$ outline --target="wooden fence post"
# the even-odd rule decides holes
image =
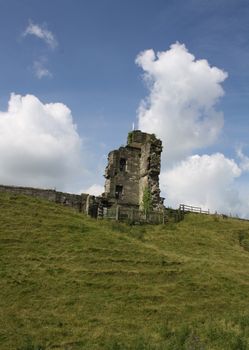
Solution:
[[[119,205],[117,205],[116,208],[116,221],[120,220],[119,219],[119,208],[120,210]]]
[[[90,195],[88,195],[86,201],[86,207],[85,211],[88,216],[90,213]]]

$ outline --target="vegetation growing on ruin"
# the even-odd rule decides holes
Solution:
[[[130,144],[132,141],[133,136],[133,132],[130,132],[128,133],[127,144]]]
[[[232,219],[224,219],[211,216],[188,214],[181,223],[164,225],[131,226],[117,222],[95,221],[69,209],[49,202],[23,196],[0,194],[0,273],[1,277],[0,300],[0,349],[38,350],[47,349],[168,349],[209,349],[244,350],[249,348],[249,317],[248,302],[249,280],[249,254],[248,250],[249,222]]]
[[[142,205],[143,210],[145,214],[146,216],[147,214],[151,209],[152,211],[152,196],[149,188],[147,187],[145,187],[143,192]]]

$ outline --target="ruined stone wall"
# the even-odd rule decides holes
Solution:
[[[106,179],[105,188],[105,195],[107,199],[117,199],[118,204],[124,204],[137,205],[139,198],[139,178],[140,150],[129,147],[122,147],[117,150],[110,152],[108,158],[108,164],[106,168],[105,175]],[[118,185],[123,188],[122,193],[118,199],[116,191]],[[125,160],[125,164],[122,169],[120,164],[121,160]]]
[[[161,160],[162,144],[161,140],[158,139],[151,135],[150,139],[142,146],[141,151],[140,171],[139,192],[139,202],[141,207],[144,192],[145,188],[148,188],[151,194],[152,198],[152,207],[155,209],[159,209],[162,207],[163,201],[160,196],[159,179],[161,164]]]
[[[161,140],[157,139],[154,134],[150,134],[144,133],[139,130],[136,130],[128,134],[127,145],[109,153],[108,162],[105,174],[106,179],[105,188],[105,197],[117,204],[122,204],[135,205],[142,209],[143,194],[146,188],[148,188],[152,197],[152,207],[155,209],[159,209],[163,207],[163,200],[160,196],[159,182],[159,178],[161,162],[162,143]],[[120,170],[120,163],[122,159],[126,159],[126,165],[125,169]],[[121,187],[123,188],[122,196],[116,196]]]
[[[86,212],[86,205],[88,194],[83,194],[79,195],[62,192],[50,189],[43,189],[28,187],[8,186],[0,185],[0,192],[6,192],[15,194],[19,194],[31,196],[48,200],[54,202],[62,204],[76,209],[81,212]]]

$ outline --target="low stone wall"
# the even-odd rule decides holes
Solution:
[[[10,186],[0,185],[0,192],[25,195],[44,199],[70,207],[71,207],[94,218],[103,218],[134,222],[159,224],[168,221],[164,211],[157,211],[149,213],[145,218],[143,213],[139,211],[138,206],[126,205],[117,205],[113,202],[107,200],[101,196],[97,197],[87,194],[74,194],[48,189],[44,189],[29,187]]]
[[[87,194],[81,194],[81,195],[62,192],[50,189],[43,189],[28,187],[10,186],[0,185],[0,192],[6,192],[16,194],[21,194],[41,198],[75,208],[80,212],[86,212],[87,199],[89,195]]]

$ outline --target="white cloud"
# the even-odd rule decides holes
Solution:
[[[237,154],[241,162],[236,163],[233,159],[229,159],[220,153],[202,156],[195,154],[198,149],[202,149],[215,143],[223,126],[223,115],[216,107],[218,101],[224,94],[221,84],[227,77],[227,73],[216,67],[211,67],[207,60],[196,60],[194,56],[188,52],[185,46],[175,42],[167,51],[156,53],[152,50],[147,50],[139,54],[136,59],[136,63],[143,69],[144,73],[143,77],[149,90],[149,94],[140,104],[137,114],[139,128],[146,132],[154,133],[162,139],[164,147],[162,158],[162,173],[160,179],[162,191],[162,195],[166,197],[165,203],[167,206],[178,207],[180,203],[199,206],[209,210],[236,214],[249,217],[248,191],[243,190],[239,179],[242,173],[249,170],[249,159],[240,149]]]
[[[165,149],[164,156],[169,163],[182,159],[191,154],[193,150],[207,146],[214,142],[223,126],[223,117],[222,113],[215,110],[215,105],[218,100],[224,93],[220,84],[226,79],[227,73],[215,67],[211,67],[206,60],[195,60],[194,56],[188,52],[185,46],[176,43],[167,51],[155,53],[152,49],[140,53],[136,59],[136,63],[144,70],[144,77],[149,89],[149,95],[146,99],[142,101],[138,110],[138,120],[139,128],[147,132],[154,133],[162,139]]]
[[[4,112],[0,111],[0,183],[3,184],[23,185],[41,187],[55,187],[66,190],[76,189],[80,181],[82,187],[83,169],[81,154],[82,142],[78,134],[72,118],[71,112],[63,103],[55,103],[43,104],[39,99],[32,95],[23,96],[12,94],[9,101],[8,110]]]
[[[249,172],[249,157],[244,154],[241,147],[240,147],[238,148],[237,149],[237,155],[240,161],[240,165],[241,169],[245,172]]]
[[[100,196],[104,191],[104,186],[98,184],[94,184],[88,188],[87,189],[82,191],[83,193],[87,193],[91,195],[98,196]]]
[[[214,212],[215,211],[230,213],[234,213],[241,212],[242,200],[240,197],[236,182],[236,180],[241,174],[241,170],[234,160],[225,157],[220,153],[200,156],[199,155],[189,156],[186,160],[182,161],[169,170],[162,173],[161,177],[162,183],[162,188],[167,194],[166,201],[171,203],[174,207],[178,207],[180,203],[193,205],[202,207],[204,209],[209,209]]]
[[[41,79],[45,77],[51,78],[52,77],[52,73],[46,68],[44,64],[44,60],[39,60],[34,62],[33,67],[35,76],[39,79]]]
[[[23,36],[32,35],[44,41],[50,48],[55,49],[58,45],[57,41],[53,33],[47,29],[46,28],[45,26],[40,26],[37,24],[32,23],[32,21],[30,21],[29,24],[25,30],[23,34]]]

